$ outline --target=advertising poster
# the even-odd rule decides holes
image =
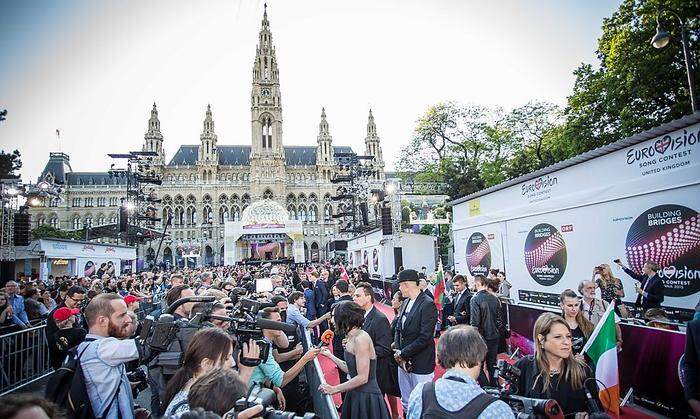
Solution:
[[[365,266],[369,267],[368,252],[367,250],[363,250],[362,253],[362,264]]]
[[[472,278],[476,275],[488,275],[489,270],[493,268],[504,269],[505,262],[504,260],[502,236],[503,232],[502,227],[505,223],[500,224],[490,224],[474,229],[467,229],[455,232],[455,271]]]
[[[83,272],[82,276],[86,277],[90,277],[96,273],[96,267],[94,262],[92,261],[87,261],[84,266]]]
[[[523,293],[543,293],[558,294],[567,288],[576,290],[580,281],[592,278],[594,266],[605,263],[611,266],[613,274],[622,280],[625,293],[624,301],[631,303],[635,302],[634,280],[612,261],[618,258],[634,271],[641,273],[644,262],[655,261],[660,264],[666,290],[664,306],[691,309],[697,304],[700,285],[700,229],[697,212],[700,208],[700,186],[695,185],[681,190],[672,190],[642,195],[631,198],[508,221],[507,228],[509,235],[507,243],[509,279],[521,301]]]
[[[375,248],[374,248],[372,252],[372,268],[374,273],[379,273],[380,269],[379,270],[380,265],[379,260],[379,249]]]

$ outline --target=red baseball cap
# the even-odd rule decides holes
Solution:
[[[53,314],[53,316],[54,320],[59,321],[64,321],[71,317],[72,316],[77,314],[80,313],[80,310],[76,308],[77,309],[71,309],[67,307],[63,307],[56,309]]]
[[[124,300],[127,305],[141,300],[142,298],[132,295],[128,295],[124,297]]]

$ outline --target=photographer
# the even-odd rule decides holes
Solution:
[[[234,410],[237,401],[248,394],[248,386],[240,376],[230,369],[214,369],[203,375],[195,381],[192,385],[187,398],[187,401],[191,409],[201,408],[205,411],[209,411],[228,418],[230,413]],[[235,414],[235,419],[249,419],[257,417],[263,412],[265,406],[258,404]]]
[[[193,305],[189,316],[193,319],[198,315],[206,317],[211,316],[227,317],[229,314],[225,305],[219,302],[213,303],[197,303]],[[229,321],[211,318],[212,319],[205,319],[206,324],[224,330],[228,330],[231,324]]]
[[[293,380],[302,370],[306,364],[316,358],[321,349],[318,348],[310,348],[293,366],[286,371],[283,371],[270,350],[270,354],[260,365],[256,366],[250,379],[250,383],[262,382],[268,379],[277,387],[283,387]],[[279,313],[275,311],[277,308],[267,308],[262,310],[261,314],[264,319],[280,321]],[[264,330],[265,339],[270,346],[272,340],[268,336],[271,330]]]
[[[510,408],[506,403],[486,394],[476,381],[480,373],[484,359],[487,353],[487,346],[478,331],[473,327],[465,325],[458,325],[449,328],[439,339],[437,350],[437,358],[440,365],[447,370],[443,377],[433,382],[421,383],[412,391],[409,402],[407,419],[416,419],[424,417],[461,418],[491,417],[498,418],[512,418],[513,414]]]
[[[184,356],[183,365],[168,383],[162,403],[163,412],[167,416],[188,411],[187,398],[190,387],[198,377],[213,369],[230,369],[233,365],[233,353],[234,345],[230,336],[226,332],[212,327],[203,329],[196,333],[188,346]]]
[[[97,417],[130,419],[134,418],[134,402],[131,390],[124,366],[125,363],[139,358],[139,353],[135,339],[126,339],[132,321],[127,312],[126,303],[118,294],[102,294],[95,297],[84,310],[89,326],[89,332],[86,337],[86,341],[78,346],[85,384],[94,415]]]
[[[542,313],[535,323],[533,333],[533,341],[535,345],[535,354],[523,357],[514,366],[520,370],[520,377],[515,394],[532,398],[550,398],[556,400],[566,416],[574,414],[577,419],[586,417],[586,412],[590,413],[586,393],[586,388],[590,388],[590,392],[599,406],[597,399],[598,391],[592,370],[582,362],[575,359],[572,350],[572,334],[568,323],[559,315],[552,313]]]
[[[664,301],[665,287],[662,279],[658,272],[660,271],[660,267],[658,263],[651,261],[647,261],[643,266],[641,275],[626,267],[622,263],[619,258],[614,261],[630,276],[641,283],[635,283],[635,290],[638,294],[635,305],[642,308],[645,312],[650,308],[660,308],[663,301]]]

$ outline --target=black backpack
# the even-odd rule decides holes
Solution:
[[[60,368],[53,373],[48,382],[45,395],[48,400],[56,404],[65,410],[66,417],[70,419],[95,419],[95,417],[87,390],[80,358],[89,345],[86,345],[82,351],[78,352],[78,346],[72,348],[68,351],[67,356]],[[108,412],[118,393],[117,391],[104,412]],[[85,342],[93,341],[96,339],[86,339]]]

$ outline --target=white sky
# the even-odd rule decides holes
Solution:
[[[219,144],[250,144],[250,95],[253,61],[263,9],[263,0],[73,1],[33,1],[0,0],[0,10],[5,10],[5,18],[0,15],[0,108],[9,109],[7,121],[0,123],[0,149],[21,149],[24,181],[35,181],[52,151],[59,149],[54,130],[61,129],[61,151],[69,153],[75,171],[105,171],[111,162],[106,153],[140,150],[153,101],[157,101],[168,161],[181,144],[198,144],[207,103],[211,102]],[[515,107],[534,99],[564,104],[574,82],[573,71],[581,62],[595,62],[596,41],[603,18],[611,15],[620,2],[616,0],[504,0],[494,1],[448,0],[348,1],[268,0],[268,12],[280,69],[285,145],[315,145],[321,108],[325,105],[334,145],[348,145],[363,153],[368,109],[372,106],[388,168],[392,169],[401,147],[409,141],[417,118],[431,105],[446,100]]]

